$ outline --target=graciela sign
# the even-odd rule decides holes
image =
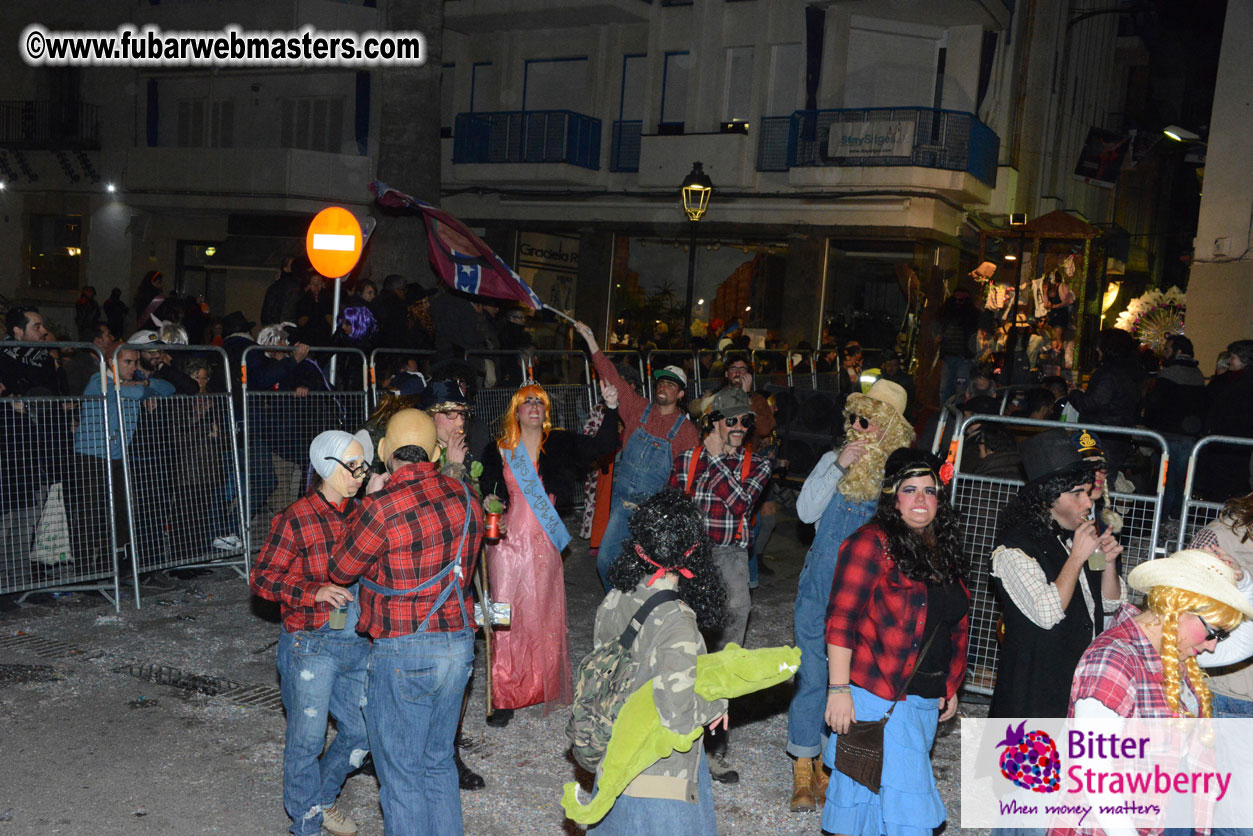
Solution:
[[[962,719],[962,827],[1037,828],[1098,828],[1102,830],[1158,828],[1253,827],[1253,763],[1246,747],[1230,744],[1253,732],[1251,720],[1142,719],[1100,720],[1028,718],[1021,721]]]
[[[831,125],[828,152],[829,157],[906,157],[912,155],[916,125],[914,121],[901,119],[870,121],[851,123],[836,123]]]

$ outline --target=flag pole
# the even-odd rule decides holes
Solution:
[[[573,326],[578,324],[577,320],[561,311],[544,303],[543,308],[546,310],[550,311],[560,318],[565,320]]]

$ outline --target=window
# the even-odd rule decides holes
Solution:
[[[496,110],[495,104],[496,98],[494,72],[494,66],[489,62],[483,62],[472,65],[470,112],[490,112]]]
[[[771,76],[769,94],[765,116],[789,116],[796,110],[803,107],[804,75],[802,46],[798,43],[773,45],[771,49]]]
[[[281,147],[336,153],[341,153],[343,124],[343,99],[339,97],[319,97],[315,98],[291,98],[282,100],[282,112],[280,134]]]
[[[83,220],[81,215],[53,215],[31,214],[29,218],[29,287],[68,290],[77,290],[81,284],[83,266],[85,262]]]
[[[931,107],[935,100],[937,73],[938,51],[942,44],[943,30],[894,22],[866,19],[860,24],[853,24],[849,34],[844,107],[851,108]]]
[[[664,65],[661,116],[660,123],[665,124],[683,126],[686,118],[686,98],[691,60],[690,52],[666,52]]]
[[[440,102],[441,112],[441,131],[447,130],[451,131],[454,122],[456,110],[455,105],[455,63],[442,64],[441,79],[441,98]]]
[[[177,121],[177,147],[222,148],[233,147],[233,117],[234,101],[228,100],[191,99],[178,101]]]
[[[647,56],[642,54],[633,54],[624,56],[619,120],[641,121],[645,118],[644,103],[647,80]]]
[[[529,60],[525,62],[523,111],[568,110],[580,113],[587,113],[587,95],[588,57]]]
[[[750,121],[750,111],[752,100],[754,47],[749,46],[727,48],[726,53],[726,93],[724,103],[724,121]]]

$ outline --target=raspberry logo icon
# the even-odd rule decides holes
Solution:
[[[1006,748],[1001,752],[999,762],[1002,775],[1016,785],[1034,792],[1049,793],[1058,791],[1060,787],[1060,760],[1056,744],[1046,732],[1039,730],[1025,731],[1026,721],[1014,729],[1012,725],[1007,726],[1005,739],[996,745]]]

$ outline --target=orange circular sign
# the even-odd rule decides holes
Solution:
[[[333,279],[345,276],[356,266],[362,251],[362,231],[359,222],[348,210],[340,207],[330,207],[318,213],[311,223],[306,238],[306,251],[313,268],[322,276]]]

